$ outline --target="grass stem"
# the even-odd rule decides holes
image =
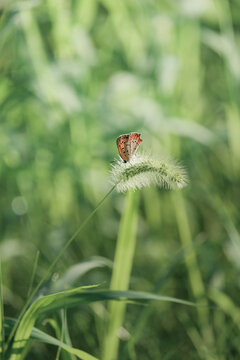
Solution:
[[[133,260],[135,249],[138,214],[139,192],[131,189],[127,194],[125,210],[124,210],[121,221],[119,231],[115,253],[114,264],[110,288],[112,290],[126,290],[128,289]],[[104,360],[113,360],[117,358],[117,356],[119,341],[118,333],[121,328],[127,303],[110,302],[109,307],[109,323],[104,345]]]
[[[51,274],[55,266],[72,242],[83,229],[90,220],[101,206],[108,196],[112,193],[115,188],[116,185],[114,185],[98,204],[95,208],[87,217],[81,224],[75,232],[69,239],[63,247],[59,252],[58,254],[38,283],[27,300],[21,311],[19,316],[9,336],[6,345],[7,349],[8,348],[12,340],[16,330],[25,312],[29,305],[32,301],[40,288],[47,279]]]

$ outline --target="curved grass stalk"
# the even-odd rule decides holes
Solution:
[[[31,293],[22,309],[18,318],[9,336],[6,345],[7,349],[8,348],[12,340],[17,328],[27,309],[29,305],[32,301],[40,288],[42,285],[50,275],[52,272],[55,266],[70,245],[73,241],[86,225],[94,215],[106,199],[113,191],[115,189],[116,185],[114,185],[98,204],[96,207],[82,223],[75,232],[69,239],[60,251],[56,257],[38,283]]]

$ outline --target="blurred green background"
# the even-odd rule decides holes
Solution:
[[[26,298],[36,253],[40,251],[37,279],[41,276],[69,237],[110,188],[109,174],[114,158],[118,157],[115,138],[124,132],[137,131],[142,134],[141,150],[161,158],[165,154],[170,154],[186,167],[190,181],[188,187],[181,192],[172,192],[152,187],[141,191],[137,245],[130,288],[141,291],[151,291],[200,303],[202,307],[194,308],[168,303],[152,303],[147,309],[134,305],[128,305],[118,359],[240,359],[240,303],[239,299],[240,245],[239,187],[240,151],[239,89],[240,81],[240,2],[236,0],[180,0],[176,1],[138,0],[31,0],[20,1],[0,0],[0,190],[0,250],[3,272],[5,315],[16,316]],[[97,256],[113,260],[119,223],[123,209],[125,196],[114,192],[67,252],[56,269],[55,278],[61,277],[70,266]],[[73,345],[99,357],[102,349],[104,325],[107,317],[106,303],[99,303],[68,311],[68,321]],[[74,285],[102,283],[108,289],[111,273],[111,266],[100,267],[84,274]],[[37,342],[29,355],[29,359],[55,358],[55,350]]]

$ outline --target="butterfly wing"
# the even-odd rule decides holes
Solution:
[[[125,135],[120,135],[117,139],[117,145],[119,153],[124,162],[130,161],[129,160],[129,148],[128,144],[129,134],[123,134]]]
[[[128,134],[120,135],[117,139],[117,145],[119,153],[124,162],[128,162],[130,159],[136,152],[139,146],[142,141],[141,137],[140,139],[141,134],[137,133],[130,133]]]
[[[141,137],[140,139],[140,134],[138,133],[131,133],[129,136],[128,145],[129,143],[129,153],[131,158],[136,152],[139,146],[142,141]]]

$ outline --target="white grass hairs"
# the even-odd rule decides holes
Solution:
[[[129,161],[125,163],[121,160],[116,160],[115,164],[112,166],[111,175],[111,180],[113,184],[116,184],[116,188],[118,192],[124,192],[129,189],[133,188],[134,189],[145,187],[152,185],[156,185],[162,188],[173,189],[180,189],[187,185],[187,176],[185,171],[182,167],[170,160],[157,160],[148,155],[136,154]]]

